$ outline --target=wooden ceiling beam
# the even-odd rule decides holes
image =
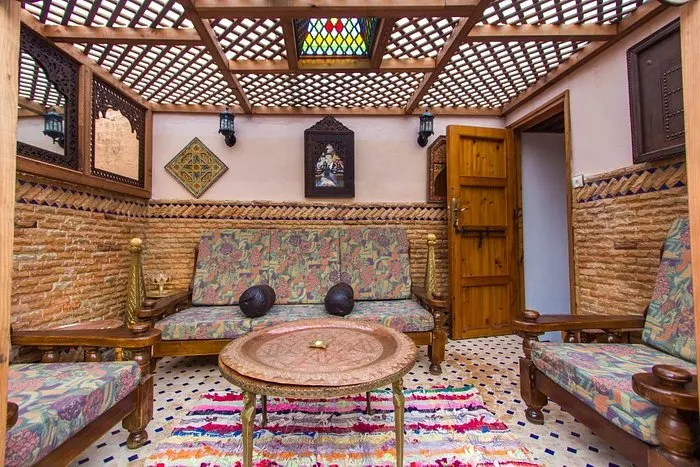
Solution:
[[[90,70],[95,75],[122,92],[144,107],[150,110],[150,103],[143,98],[135,91],[108,72],[87,56],[72,45],[59,42],[56,46],[76,61],[80,63]],[[43,31],[44,25],[34,18],[34,16],[23,8],[20,14],[21,23],[26,26],[41,36],[45,37]]]
[[[335,107],[331,108],[315,107],[283,107],[279,106],[261,107],[252,108],[252,115],[271,115],[275,116],[296,115],[352,115],[375,116],[405,116],[404,109],[398,107],[386,108],[367,107],[361,108],[345,108]],[[192,104],[163,104],[153,103],[152,112],[174,113],[219,114],[224,106]],[[472,108],[452,107],[450,108],[431,108],[430,111],[435,115],[472,116],[485,116],[496,117],[500,116],[501,110],[497,108]],[[240,114],[244,111],[238,106],[228,109],[233,113]],[[416,110],[413,114],[418,115],[420,111]]]
[[[203,44],[209,52],[223,77],[236,97],[241,107],[245,113],[251,113],[251,105],[241,85],[236,77],[229,69],[229,61],[222,49],[221,45],[209,21],[201,18],[195,8],[192,0],[179,0],[185,11],[187,16],[199,34]]]
[[[616,37],[618,30],[616,24],[564,24],[560,25],[552,24],[545,24],[541,25],[477,25],[471,30],[466,39],[467,42],[494,41],[502,42],[507,41],[545,41],[552,40],[561,41],[568,40],[595,41],[610,40]]]
[[[437,55],[435,68],[432,72],[426,73],[406,105],[405,111],[408,115],[415,111],[423,97],[438,78],[440,74],[467,37],[476,24],[481,18],[485,9],[490,5],[492,0],[480,0],[468,18],[461,18],[451,35]]]
[[[45,115],[47,111],[47,107],[40,103],[29,99],[20,95],[18,99],[18,104],[19,108],[32,112],[36,116],[41,116]],[[63,113],[61,107],[57,107],[57,113]]]
[[[659,2],[647,2],[628,15],[617,24],[618,32],[614,39],[604,42],[598,42],[588,45],[571,56],[568,60],[561,64],[553,71],[545,75],[513,99],[506,103],[503,107],[502,116],[506,116],[512,111],[529,101],[585,64],[620,40],[639,28],[668,8]]]
[[[315,58],[311,59],[302,59],[298,60],[296,69],[292,69],[287,60],[229,60],[229,69],[236,74],[268,74],[301,73],[346,72],[372,73],[387,72],[424,72],[431,71],[435,66],[435,60],[430,58],[424,59],[384,59],[379,66],[374,66],[370,59],[359,59],[355,58],[341,59],[330,59]]]
[[[396,21],[396,17],[389,17],[381,19],[376,31],[374,42],[370,56],[371,64],[372,68],[378,68],[382,63],[383,58],[386,52]]]
[[[296,35],[293,20],[289,19],[281,19],[281,23],[286,51],[288,65],[288,69],[295,70],[298,68],[298,56],[296,40]]]
[[[282,2],[278,0],[187,0],[193,3],[201,18],[217,18],[221,17],[232,18],[283,18],[287,19],[317,17],[398,17],[439,16],[446,17],[471,15],[478,3],[478,0],[347,0],[340,2],[336,0],[286,0]]]
[[[61,26],[45,25],[44,30],[45,36],[55,42],[76,43],[145,45],[149,44],[160,45],[186,45],[190,46],[201,45],[201,41],[199,35],[195,29],[191,28],[180,29],[162,28],[109,27],[67,26]]]

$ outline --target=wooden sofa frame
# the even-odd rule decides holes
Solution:
[[[434,327],[431,331],[405,333],[419,346],[427,345],[431,363],[429,368],[430,374],[437,375],[442,373],[441,364],[444,360],[447,334],[445,329],[448,315],[448,302],[443,295],[435,292],[435,235],[428,234],[428,257],[424,287],[413,285],[412,290],[412,297],[433,315]],[[132,254],[130,291],[128,295],[134,299],[126,313],[133,313],[133,321],[154,326],[157,321],[191,306],[192,289],[176,291],[166,297],[139,299],[146,296],[142,267],[142,244],[140,239],[133,239],[130,248]],[[155,344],[153,355],[155,359],[167,356],[217,355],[232,339],[204,339],[202,340],[161,340]],[[195,249],[195,267],[197,262],[197,249]]]
[[[654,367],[653,374],[638,374],[633,376],[633,387],[636,393],[662,408],[657,421],[657,431],[661,444],[658,448],[647,444],[615,425],[536,368],[531,359],[532,344],[544,333],[554,331],[565,331],[564,342],[571,343],[601,342],[606,343],[630,342],[630,333],[644,328],[645,317],[632,315],[539,315],[537,311],[526,310],[523,316],[514,320],[514,331],[523,338],[524,357],[520,357],[520,378],[521,396],[527,406],[525,414],[528,421],[535,424],[544,424],[542,409],[551,399],[624,455],[638,467],[685,466],[698,466],[698,461],[693,457],[696,449],[698,399],[696,378],[680,368],[658,365]]]
[[[101,354],[98,349],[104,347],[127,350],[130,355],[130,359],[138,363],[141,371],[141,378],[138,386],[129,394],[43,458],[35,465],[50,467],[60,465],[67,465],[90,445],[113,428],[115,424],[122,420],[122,425],[129,433],[126,444],[129,449],[135,449],[143,446],[149,440],[146,428],[153,416],[153,379],[151,371],[151,355],[153,345],[160,340],[160,331],[142,325],[129,328],[66,330],[53,329],[25,331],[11,331],[11,341],[13,345],[24,346],[36,346],[43,352],[42,363],[55,363],[59,361],[59,348],[64,347],[84,347],[86,362],[101,362]],[[18,421],[18,406],[8,400],[7,430]]]

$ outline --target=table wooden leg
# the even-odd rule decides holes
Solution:
[[[262,425],[263,427],[267,426],[268,421],[267,404],[267,396],[262,394],[261,398],[262,410]]]
[[[252,467],[253,444],[253,440],[256,394],[248,391],[243,391],[243,410],[241,413],[242,433],[243,455],[243,463],[244,467]]]
[[[404,410],[405,400],[403,392],[403,383],[401,378],[392,383],[394,411],[395,413],[396,449],[396,467],[403,467],[404,428]]]
[[[366,408],[365,413],[368,415],[372,415],[373,413],[373,411],[371,405],[371,393],[372,392],[368,391],[366,393]]]

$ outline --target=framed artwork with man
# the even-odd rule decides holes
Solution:
[[[354,197],[354,133],[331,116],[327,116],[305,131],[305,197]]]

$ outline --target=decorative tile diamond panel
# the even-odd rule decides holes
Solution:
[[[237,75],[252,104],[256,106],[321,107],[397,107],[404,106],[423,76],[423,73],[339,73],[335,74],[325,73],[314,74],[282,75],[264,74]]]
[[[503,105],[537,80],[566,60],[575,52],[588,42],[566,42],[538,41],[536,42],[509,42],[469,43],[462,45],[428,93],[421,102],[420,106],[451,107],[497,107]]]
[[[197,138],[194,138],[185,148],[166,165],[165,169],[196,197],[198,198],[222,175],[228,170],[227,166]]]

